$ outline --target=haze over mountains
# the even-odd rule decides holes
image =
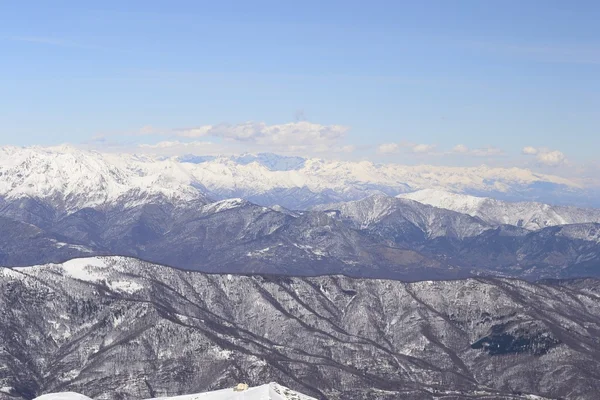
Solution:
[[[568,179],[535,173],[526,169],[477,167],[470,168],[421,166],[405,166],[393,164],[376,165],[370,162],[346,162],[262,154],[224,157],[195,157],[163,158],[126,154],[109,154],[80,150],[67,146],[50,148],[36,147],[23,148],[13,147],[0,147],[0,196],[6,199],[34,197],[59,205],[67,211],[126,202],[128,196],[135,196],[139,204],[140,199],[162,197],[176,202],[208,198],[215,200],[238,197],[265,206],[279,205],[291,209],[303,209],[320,204],[360,199],[372,194],[396,195],[422,189],[435,188],[470,194],[486,194],[495,198],[545,201],[553,204],[574,202],[592,204],[598,201],[593,190]]]
[[[30,399],[41,393],[75,391],[97,399],[115,398],[134,399],[193,393],[230,387],[241,381],[254,385],[274,381],[318,399],[346,400],[371,399],[517,399],[562,398],[595,399],[600,388],[600,287],[596,279],[536,283],[494,278],[412,283],[384,280],[355,279],[339,276],[303,277],[244,276],[183,271],[122,257],[98,257],[70,261],[63,264],[0,270],[0,386],[0,399]]]
[[[600,235],[598,210],[552,206],[536,203],[511,203],[427,190],[405,194],[406,198],[394,198],[383,193],[410,189],[418,182],[470,185],[472,190],[488,187],[482,176],[505,174],[503,182],[519,188],[541,182],[568,185],[562,178],[542,176],[523,171],[511,176],[512,170],[462,169],[457,172],[436,168],[438,176],[419,176],[400,167],[357,163],[337,163],[267,155],[194,159],[194,163],[130,155],[103,154],[64,148],[2,148],[0,163],[0,263],[12,267],[64,261],[74,257],[97,255],[127,255],[186,269],[226,273],[263,273],[307,276],[329,274],[412,280],[454,278],[485,274],[535,279],[599,275]],[[241,198],[214,200],[228,194],[246,194],[263,205]],[[303,204],[305,208],[286,209],[281,203]],[[360,199],[329,204],[331,199],[356,197]],[[410,182],[400,182],[401,177],[410,175]]]

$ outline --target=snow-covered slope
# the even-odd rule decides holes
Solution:
[[[332,210],[339,212],[341,217],[351,220],[355,223],[359,229],[368,229],[377,225],[385,225],[388,235],[390,228],[394,225],[405,225],[402,223],[410,223],[426,234],[427,238],[446,237],[464,238],[478,235],[493,228],[480,220],[465,214],[443,210],[411,200],[402,199],[381,195],[373,195],[364,199],[341,203],[318,206],[314,209],[323,211]]]
[[[93,400],[88,397],[84,395],[78,393],[72,392],[59,392],[55,393],[52,393],[39,396],[33,400]]]
[[[74,391],[96,399],[137,400],[231,388],[242,381],[259,388],[239,393],[237,399],[266,400],[286,391],[278,385],[258,386],[273,381],[319,399],[339,400],[532,399],[527,393],[553,398],[596,400],[600,384],[600,344],[597,339],[600,322],[600,281],[591,279],[531,283],[510,279],[480,277],[466,280],[406,282],[368,279],[352,279],[344,276],[296,277],[194,273],[123,257],[96,257],[57,264],[15,269],[0,268],[0,400],[28,400],[44,393]],[[175,400],[218,400],[236,394],[230,389],[211,393],[180,397]],[[82,400],[57,396],[41,400]]]
[[[164,200],[171,202],[186,202],[194,200],[205,200],[205,195],[193,185],[197,181],[192,174],[178,163],[133,155],[104,154],[79,150],[68,146],[50,148],[34,147],[28,148],[6,147],[0,148],[0,197],[10,200],[25,198],[39,199],[71,212],[83,208],[117,204],[130,207],[151,201]]]
[[[244,400],[315,400],[313,397],[307,396],[273,382],[268,384],[252,387],[242,391],[235,391],[234,388],[229,388],[215,391],[169,397],[160,397],[147,400]],[[42,395],[33,400],[93,400],[86,396],[73,392],[59,392]]]
[[[418,191],[399,195],[398,198],[410,199],[422,203],[478,217],[491,224],[505,224],[517,226],[532,230],[536,230],[551,226],[586,223],[591,222],[600,222],[600,209],[587,209],[564,206],[556,206],[535,202],[510,202],[482,197],[478,197],[432,189],[426,189]]]
[[[284,157],[266,154],[223,157],[188,157],[163,159],[155,157],[126,154],[106,154],[78,149],[68,146],[54,147],[0,147],[0,198],[17,199],[29,197],[46,201],[70,211],[82,208],[116,204],[134,205],[159,198],[177,204],[208,197],[216,199],[239,197],[264,205],[281,205],[288,208],[304,208],[317,204],[359,199],[374,193],[398,194],[418,189],[431,188],[470,192],[494,193],[509,197],[517,197],[524,193],[528,196],[538,196],[539,187],[546,187],[555,197],[567,192],[585,193],[586,189],[574,182],[560,177],[534,173],[528,170],[481,167],[469,168],[422,166],[380,165],[369,162],[348,162]]]
[[[394,164],[380,165],[365,161],[359,162],[329,161],[318,159],[306,159],[294,167],[280,168],[273,168],[274,161],[271,157],[267,164],[263,157],[251,162],[241,163],[234,157],[217,157],[200,163],[186,163],[182,164],[213,197],[242,197],[257,203],[270,205],[279,204],[289,208],[304,208],[311,205],[359,199],[375,193],[397,194],[417,189],[430,188],[442,188],[460,191],[474,191],[496,193],[504,193],[510,196],[515,195],[518,190],[541,183],[557,187],[563,186],[577,190],[582,188],[576,183],[560,177],[538,174],[522,169],[508,169],[483,167],[469,168],[422,166],[406,166]]]
[[[317,400],[312,397],[307,396],[291,390],[274,382],[271,383],[249,388],[243,391],[236,391],[232,388],[224,389],[216,391],[187,395],[172,397],[162,397],[149,400],[241,400]]]

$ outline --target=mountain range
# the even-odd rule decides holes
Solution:
[[[179,270],[124,257],[95,257],[24,268],[0,268],[0,400],[31,399],[43,393],[73,391],[98,399],[111,398],[128,399],[160,397],[222,389],[244,381],[252,386],[275,380],[296,391],[321,399],[559,399],[596,399],[600,386],[600,281],[588,279],[531,283],[506,278],[477,278],[463,280],[409,283],[389,280],[355,279],[342,276],[303,277],[209,274]]]
[[[307,209],[289,209],[279,205],[261,205],[242,198],[215,200],[206,188],[216,186],[197,177],[223,163],[248,167],[248,171],[297,172],[302,160],[248,156],[217,162],[213,159],[194,160],[196,163],[87,152],[68,147],[59,149],[27,148],[3,148],[0,166],[0,265],[22,266],[64,261],[72,258],[96,255],[124,255],[191,270],[226,273],[262,273],[307,276],[332,274],[413,281],[424,279],[450,279],[482,275],[510,276],[528,279],[600,276],[600,210],[548,205],[532,202],[515,203],[427,189],[394,197],[379,192],[369,195],[366,189],[359,200],[314,205]],[[229,170],[223,170],[222,191],[239,178]],[[284,190],[275,200],[285,200],[290,193]],[[332,193],[329,197],[339,197],[353,190]],[[250,180],[245,184],[260,187],[262,183]],[[276,171],[257,165],[258,160]]]
[[[570,179],[535,173],[527,169],[478,167],[467,168],[424,166],[406,166],[394,164],[375,164],[371,162],[350,162],[280,156],[271,154],[211,157],[192,156],[165,158],[143,155],[102,153],[83,150],[68,146],[54,147],[0,147],[0,198],[7,199],[34,197],[47,201],[66,211],[119,203],[135,204],[141,200],[160,197],[176,202],[209,198],[213,200],[240,198],[265,206],[279,205],[291,209],[305,209],[320,204],[361,199],[371,194],[397,195],[423,189],[439,189],[511,200],[537,200],[554,204],[600,205],[596,190],[582,185]]]
[[[106,154],[65,146],[53,148],[0,148],[0,267],[0,338],[0,400],[29,400],[44,393],[74,391],[98,399],[156,398],[223,389],[242,381],[254,385],[276,382],[318,399],[594,399],[600,387],[600,283],[600,232],[600,209],[562,205],[577,197],[579,205],[594,204],[593,191],[566,179],[517,169],[416,167],[355,162],[338,162],[263,154],[220,157],[194,156],[167,158],[126,154]],[[551,199],[551,204],[531,200]]]

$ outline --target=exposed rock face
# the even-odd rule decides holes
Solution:
[[[517,392],[553,398],[595,399],[600,388],[600,285],[597,280],[556,281],[535,284],[506,279],[476,279],[412,283],[331,276],[301,278],[258,276],[214,275],[183,271],[120,257],[73,260],[64,264],[0,270],[0,384],[3,398],[31,399],[43,393],[73,391],[95,398],[138,399],[215,390],[242,382],[257,385],[273,381],[319,399],[533,398]]]

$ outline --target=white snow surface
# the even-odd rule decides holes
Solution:
[[[363,199],[333,204],[327,204],[314,207],[315,210],[326,211],[338,211],[345,218],[349,218],[359,225],[361,229],[367,228],[372,224],[379,222],[398,210],[402,216],[397,216],[398,220],[405,219],[421,229],[431,238],[449,235],[455,235],[462,238],[480,235],[484,230],[492,229],[489,225],[477,220],[473,220],[468,215],[445,212],[449,214],[457,214],[444,217],[439,215],[435,207],[427,206],[411,200],[405,200],[384,195],[373,195]]]
[[[66,210],[71,211],[87,207],[94,207],[121,202],[131,207],[145,202],[149,199],[163,198],[171,202],[186,201],[205,198],[203,194],[192,185],[198,180],[179,163],[155,158],[125,154],[106,154],[90,151],[83,151],[66,145],[57,147],[0,147],[0,195],[9,199],[15,199],[31,197],[51,201],[55,204],[62,204]]]
[[[249,388],[245,391],[237,392],[230,388],[209,392],[169,397],[162,397],[148,400],[221,400],[316,400],[315,398],[298,393],[276,383],[271,383]],[[60,392],[56,393],[46,394],[38,397],[33,400],[92,400],[88,397],[74,392]]]
[[[535,202],[511,202],[498,200],[490,198],[473,196],[432,189],[426,189],[414,192],[396,196],[398,197],[413,200],[421,203],[466,214],[480,218],[488,223],[520,226],[526,229],[536,230],[551,226],[596,222],[600,222],[600,209],[586,209],[564,206],[556,206]]]
[[[210,400],[245,400],[316,400],[313,398],[293,391],[276,383],[271,383],[263,385],[249,388],[248,390],[237,392],[231,388],[210,392],[187,395],[172,397],[163,397],[150,400]]]
[[[367,186],[393,188],[399,193],[406,191],[408,187],[418,189],[430,188],[460,191],[464,189],[507,192],[511,190],[511,185],[520,186],[540,182],[548,182],[574,188],[582,188],[577,182],[560,177],[535,173],[527,169],[510,168],[472,167],[406,166],[395,164],[378,165],[371,162],[329,161],[318,159],[305,159],[293,168],[273,169],[274,159],[265,165],[257,161],[243,162],[241,157],[214,157],[198,163],[181,161],[177,158],[166,159],[145,155],[102,153],[65,146],[54,147],[0,147],[0,197],[15,199],[31,197],[52,201],[63,206],[67,211],[118,203],[133,207],[150,199],[162,198],[175,203],[207,198],[201,187],[221,197],[259,195],[274,189],[304,188],[316,193],[330,189],[343,193],[352,193]],[[268,159],[279,157],[274,155]]]
[[[241,198],[230,198],[232,199],[227,199],[208,204],[202,207],[203,211],[209,213],[215,213],[232,209],[243,206],[249,203]]]
[[[84,395],[78,393],[72,392],[57,392],[59,393],[54,393],[42,395],[33,400],[92,400],[92,399]]]
[[[127,269],[127,266],[132,259],[121,256],[97,256],[93,257],[88,257],[72,259],[59,264],[55,264],[51,263],[24,267],[6,268],[0,268],[0,274],[7,276],[11,276],[18,278],[19,274],[34,275],[41,272],[49,271],[53,273],[58,273],[76,280],[94,283],[104,283],[111,291],[129,294],[133,294],[144,289],[144,286],[139,282],[132,280],[114,279],[114,272],[122,272]]]
[[[78,258],[69,260],[60,265],[67,276],[78,280],[94,282],[100,281],[106,278],[106,274],[102,273],[102,269],[106,269],[107,265],[105,259],[101,257],[91,257],[87,258]]]

